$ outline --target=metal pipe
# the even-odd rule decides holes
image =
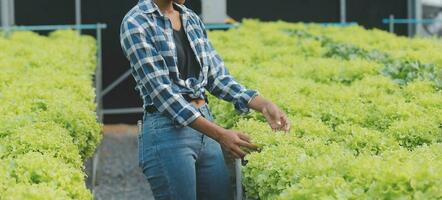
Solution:
[[[389,18],[390,22],[389,20],[389,29],[390,33],[394,33],[394,15],[391,14]]]
[[[422,1],[420,0],[415,0],[415,18],[418,20],[422,20],[423,16],[422,5]],[[421,35],[423,31],[423,27],[422,24],[416,24],[415,28],[416,30],[416,35]]]
[[[99,98],[101,94],[102,80],[102,48],[101,44],[102,34],[102,30],[99,25],[101,24],[97,24],[96,26],[97,48],[97,64],[95,78],[96,95],[97,107],[97,111],[98,121],[103,122],[102,103],[101,99]],[[95,197],[95,193],[96,177],[97,177],[96,172],[98,167],[99,157],[99,151],[96,151],[96,152],[93,157],[93,161],[92,166],[93,164],[92,175],[92,191],[93,197]],[[76,29],[79,30],[81,29]]]
[[[407,15],[409,19],[416,17],[413,15],[415,14],[414,11],[414,0],[407,0]],[[410,38],[413,34],[413,26],[415,25],[411,24],[408,24],[407,27],[408,31],[408,35]]]
[[[97,64],[95,78],[95,79],[96,99],[98,120],[103,123],[103,102],[101,98],[102,86],[102,29],[99,28],[99,24],[97,24],[96,33],[97,41]]]
[[[235,23],[236,24],[220,24],[208,23],[204,25],[207,30],[222,30],[231,29],[239,27],[239,24]]]
[[[96,174],[98,166],[99,158],[99,150],[98,148],[96,152],[93,156],[92,163],[92,192],[93,196],[95,196],[95,192],[94,188],[96,184],[96,176],[97,178]]]
[[[10,16],[9,14],[8,7],[9,9],[8,1],[10,0],[1,0],[1,5],[0,3],[1,9],[1,22],[2,30],[4,30],[6,35],[9,31],[10,26],[9,21],[10,23],[9,16]]]
[[[145,110],[141,107],[135,107],[133,108],[122,108],[110,109],[106,109],[102,110],[102,114],[104,115],[119,114],[130,114],[143,113],[144,111]]]
[[[122,82],[128,77],[131,75],[132,70],[130,69],[128,70],[122,75],[114,81],[108,86],[104,89],[102,90],[100,98],[102,99],[103,97],[117,86]]]
[[[45,25],[25,26],[16,26],[10,27],[10,30],[15,31],[44,31],[57,30],[70,29],[74,29],[78,28],[82,30],[90,30],[103,29],[107,28],[107,25],[105,24],[83,24],[79,26],[79,27],[75,25]]]
[[[75,0],[75,22],[78,28],[81,24],[81,0]],[[77,28],[78,33],[81,34],[81,29]]]
[[[235,165],[236,183],[236,200],[242,200],[243,198],[242,181],[241,163],[241,159],[235,159]]]
[[[346,23],[347,19],[347,13],[346,4],[346,0],[340,0],[340,19],[341,23]]]
[[[15,25],[15,0],[9,0],[9,25],[11,26]]]
[[[395,24],[429,24],[438,23],[442,23],[442,20],[430,19],[395,19],[393,17],[393,21],[391,18],[387,18],[382,20],[382,22],[385,24],[390,24],[390,22],[393,22]]]

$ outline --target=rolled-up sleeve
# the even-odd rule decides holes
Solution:
[[[121,26],[120,39],[121,45],[125,55],[130,62],[132,73],[137,83],[137,87],[142,87],[149,95],[154,105],[160,113],[165,113],[170,116],[173,120],[184,126],[188,125],[201,115],[193,105],[185,100],[182,95],[173,91],[168,68],[164,59],[155,48],[152,40],[148,36],[143,27],[133,18],[129,18],[124,20]]]
[[[249,89],[237,82],[234,78],[229,72],[224,63],[224,62],[208,39],[207,33],[204,28],[204,24],[200,21],[200,25],[204,31],[204,35],[209,47],[209,56],[211,60],[211,65],[209,68],[206,89],[213,95],[228,102],[233,103],[236,111],[240,114],[246,114],[250,112],[248,104],[255,96],[259,95],[259,92],[256,90]]]

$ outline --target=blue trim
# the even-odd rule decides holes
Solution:
[[[9,27],[8,30],[15,31],[46,31],[55,30],[66,29],[85,30],[91,30],[102,29],[106,29],[108,25],[104,24],[83,24],[79,25],[41,25],[21,26],[17,26]],[[1,26],[0,30],[2,30]]]
[[[354,26],[359,24],[356,22],[323,22],[318,24],[321,24],[319,25],[328,26]]]
[[[205,24],[205,28],[208,30],[224,30],[229,29],[236,28],[240,25],[237,23],[233,24]]]
[[[224,30],[236,28],[240,26],[239,22],[234,24],[205,24],[205,28],[208,30]],[[343,23],[339,22],[324,22],[320,23],[316,23],[324,26],[349,26],[358,25],[358,23],[354,22],[347,22]],[[316,24],[314,23],[310,23],[311,24]],[[306,23],[306,24],[310,24],[308,23]]]
[[[393,23],[394,24],[429,24],[438,23],[442,23],[442,20],[426,19],[394,19],[384,18],[382,21],[382,23],[387,24]]]

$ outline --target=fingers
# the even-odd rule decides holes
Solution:
[[[273,131],[283,130],[287,132],[290,128],[290,124],[284,112],[276,105],[272,103],[271,103],[264,109],[263,110],[262,114],[264,115],[268,122],[270,126]]]
[[[279,125],[278,124],[277,120],[272,120],[268,122],[270,123],[269,124],[272,130],[274,131],[278,130]]]
[[[288,120],[286,124],[284,127],[284,131],[286,132],[290,131],[291,125],[291,124]]]
[[[241,141],[237,143],[239,144],[239,145],[247,148],[254,149],[258,149],[258,146],[250,143],[249,142]]]
[[[277,112],[273,118],[272,120],[273,122],[273,126],[272,128],[276,130],[278,130],[282,127],[281,116],[280,112]]]
[[[247,141],[249,144],[251,141],[251,140],[249,136],[245,134],[241,133],[238,133],[238,137],[243,140]]]
[[[272,114],[270,118],[270,119],[269,123],[273,131],[276,131],[281,129],[284,125],[284,121],[281,119],[282,117],[283,116],[281,111],[278,110],[280,109],[276,109]]]
[[[237,136],[238,136],[237,140],[230,145],[227,145],[227,148],[230,153],[236,158],[243,158],[248,154],[239,147],[244,147],[256,150],[256,149],[260,148],[257,145],[251,144],[251,139],[248,135],[238,132],[236,132]]]
[[[247,154],[238,147],[240,146],[234,146],[236,147],[232,147],[230,151],[231,151],[234,156],[236,155],[236,158],[244,158],[246,155]]]
[[[244,141],[240,141],[239,144],[242,146],[253,149],[257,149],[260,148],[256,145],[252,144],[250,136],[247,135],[242,133],[238,133],[239,138]]]
[[[241,158],[237,153],[231,150],[229,150],[230,154],[235,158],[237,159]]]
[[[290,123],[286,115],[282,111],[278,111],[274,116],[277,116],[275,117],[271,117],[269,122],[270,126],[271,127],[273,131],[279,131],[284,130],[282,131],[288,132],[290,129]],[[275,118],[277,119],[272,119]]]
[[[282,119],[281,120],[282,116],[279,112],[275,114],[275,117],[272,117],[271,121],[269,123],[273,131],[281,130],[281,129],[285,124],[283,120]]]
[[[281,126],[280,115],[278,111],[277,112],[277,107],[271,107],[271,109],[267,109],[266,108],[267,112],[263,112],[263,113],[267,120],[269,124],[273,131],[275,131]]]
[[[286,115],[283,114],[281,117],[281,121],[283,122],[282,130],[285,130],[283,131],[288,132],[290,129],[290,123]]]

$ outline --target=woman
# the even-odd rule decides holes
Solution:
[[[250,141],[248,136],[240,132],[223,128],[214,123],[212,115],[207,105],[206,90],[215,96],[228,102],[232,102],[239,113],[248,113],[250,108],[263,114],[273,130],[280,130],[289,131],[290,125],[286,116],[276,105],[260,96],[257,91],[248,89],[236,82],[225,67],[223,62],[208,40],[203,23],[197,15],[183,5],[185,0],[140,0],[138,4],[126,14],[121,26],[121,45],[132,67],[132,74],[137,84],[136,88],[140,93],[145,107],[143,131],[139,136],[139,164],[151,186],[155,199],[181,199],[185,200],[200,199],[232,199],[232,193],[229,184],[229,177],[222,153],[221,146],[236,158],[241,158],[246,155],[239,147],[256,148]]]

